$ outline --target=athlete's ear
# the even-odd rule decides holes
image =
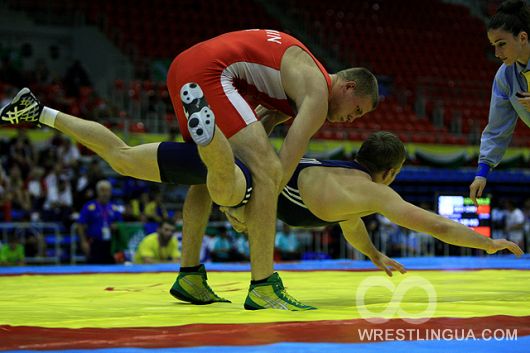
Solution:
[[[384,183],[388,185],[393,179],[396,176],[397,172],[396,168],[389,168],[391,169],[387,169],[383,174],[383,179]]]
[[[382,177],[383,181],[385,181],[389,178],[391,178],[393,174],[392,175],[392,170],[394,169],[388,169],[384,171]]]
[[[351,89],[355,90],[357,85],[356,81],[352,80],[351,81],[347,81],[345,84],[345,88],[349,90]]]
[[[519,39],[523,42],[528,42],[528,33],[525,31],[521,31],[519,34]]]

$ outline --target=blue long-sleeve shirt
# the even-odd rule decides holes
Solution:
[[[522,105],[517,102],[516,92],[528,92],[527,81],[521,73],[530,70],[530,60],[526,67],[517,63],[507,66],[503,64],[496,73],[492,88],[492,94],[491,98],[488,124],[482,133],[480,149],[479,163],[484,163],[492,167],[497,166],[502,159],[507,148],[511,140],[517,121],[518,117],[530,128],[530,112],[525,109]]]

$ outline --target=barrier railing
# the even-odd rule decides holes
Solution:
[[[22,236],[24,243],[29,235],[33,235],[37,237],[36,241],[38,249],[37,253],[41,255],[38,256],[25,258],[26,263],[52,263],[59,264],[61,259],[62,251],[61,246],[63,242],[63,237],[61,233],[61,224],[57,223],[41,222],[10,222],[8,223],[0,223],[0,231],[2,235],[2,242],[6,244],[9,232],[16,232]],[[51,245],[51,251],[49,251],[48,245]],[[24,231],[29,229],[31,233]]]

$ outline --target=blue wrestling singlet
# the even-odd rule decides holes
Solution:
[[[161,142],[157,151],[157,159],[160,172],[161,182],[166,183],[188,185],[193,185],[206,184],[207,178],[207,168],[203,163],[199,155],[196,143]],[[242,206],[248,202],[251,196],[252,186],[252,180],[250,170],[240,161],[236,159],[236,164],[242,171],[246,180],[246,191],[245,196],[236,207]]]
[[[298,178],[301,171],[309,167],[328,167],[354,169],[363,171],[369,173],[367,169],[354,161],[321,160],[313,159],[303,158],[299,163],[293,175],[288,183],[284,188],[279,196],[277,215],[280,220],[292,226],[299,227],[315,227],[328,225],[337,223],[341,221],[325,221],[315,216],[307,207],[302,200],[298,187]]]

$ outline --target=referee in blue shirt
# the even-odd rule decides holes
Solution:
[[[488,39],[495,49],[495,56],[503,62],[496,74],[493,82],[488,124],[483,132],[481,139],[479,160],[476,176],[470,187],[470,197],[476,204],[476,198],[481,196],[486,184],[487,177],[492,168],[499,164],[511,140],[517,121],[519,116],[526,125],[530,127],[530,95],[529,91],[530,69],[530,45],[529,41],[530,29],[530,11],[528,5],[522,0],[510,0],[503,2],[488,24]]]
[[[111,249],[112,235],[116,227],[115,223],[122,220],[122,216],[118,209],[118,207],[111,202],[112,188],[110,183],[106,180],[101,180],[96,185],[97,199],[87,202],[82,209],[78,221],[78,232],[82,249],[87,258],[87,263],[98,264],[108,264],[115,263],[114,256]]]

